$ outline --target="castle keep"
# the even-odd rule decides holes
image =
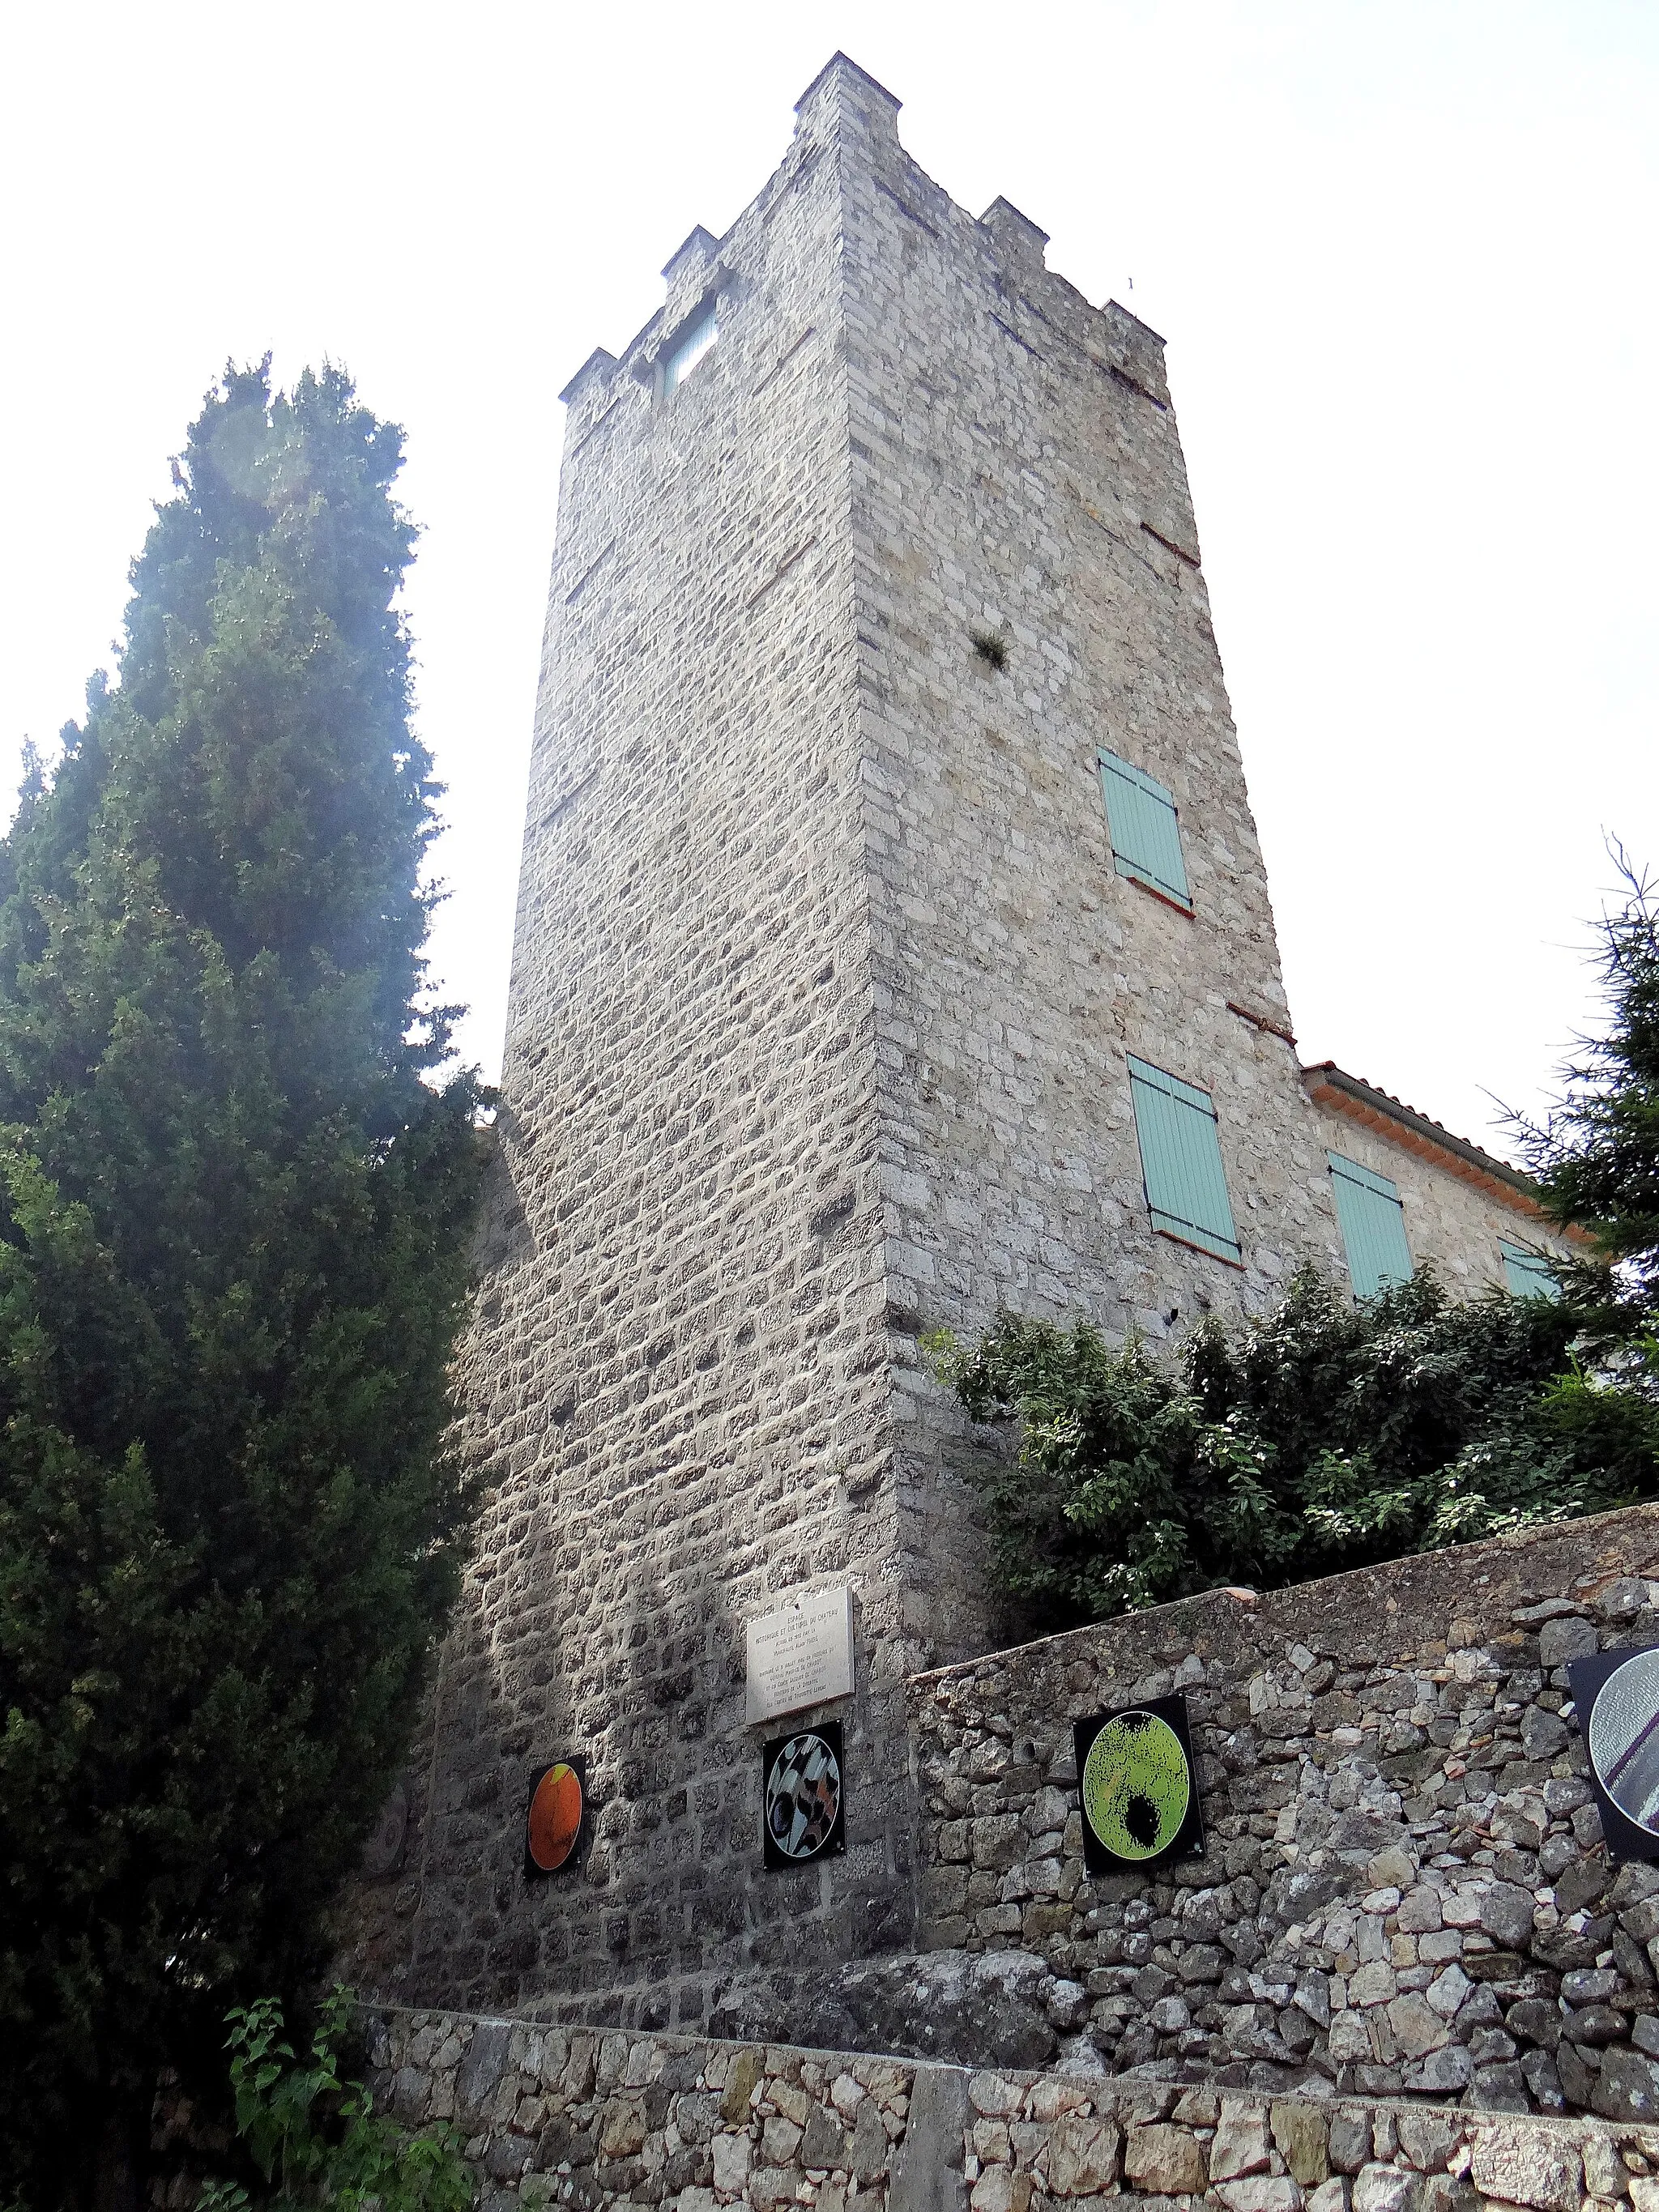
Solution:
[[[1425,1258],[1467,1288],[1526,1279],[1551,1243],[1514,1172],[1341,1070],[1298,1062],[1158,337],[1115,302],[1097,310],[1044,264],[1044,234],[1004,200],[975,222],[904,154],[891,95],[840,55],[806,90],[782,165],[722,239],[696,228],[668,264],[663,308],[619,356],[597,352],[572,380],[514,953],[496,1185],[468,1367],[467,1447],[495,1491],[404,1797],[361,1902],[358,1978],[386,1998],[462,2007],[556,2002],[645,2027],[696,2025],[734,1968],[829,1966],[917,1942],[919,1805],[904,1701],[906,1679],[999,1640],[978,1569],[967,1437],[918,1349],[928,1327],[977,1332],[1002,1304],[1167,1338],[1203,1313],[1261,1306],[1307,1261],[1364,1290]],[[744,1625],[797,1595],[844,1586],[852,1591],[854,1691],[837,1703],[848,1770],[846,1856],[777,1873],[760,1863],[758,1740],[744,1717]],[[525,1792],[541,1765],[575,1752],[587,1759],[592,1838],[576,1873],[537,1884],[523,1870]]]

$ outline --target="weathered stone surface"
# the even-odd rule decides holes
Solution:
[[[1055,2119],[1049,2143],[1048,2172],[1051,2192],[1060,2197],[1092,2196],[1112,2189],[1117,2176],[1120,2130],[1111,2120],[1067,2114]]]
[[[968,2195],[960,2164],[964,2129],[969,2118],[967,2075],[959,2069],[926,2065],[917,2069],[911,2080],[906,2129],[892,2156],[887,2200],[889,2212],[960,2212]]]
[[[1652,2061],[1635,2050],[1605,2049],[1589,2099],[1590,2108],[1605,2118],[1643,2120],[1651,2123],[1659,2118],[1659,2070]]]
[[[1330,2168],[1328,2149],[1328,2123],[1316,2107],[1305,2102],[1284,2100],[1271,2107],[1271,2127],[1273,2142],[1292,2178],[1305,2189],[1316,2188],[1327,2179]]]
[[[1293,2179],[1263,2174],[1216,2184],[1210,2193],[1230,2212],[1301,2212],[1303,2192]]]
[[[486,2112],[505,2070],[511,2031],[505,2023],[484,2022],[475,2030],[454,2082],[457,2114],[464,2126],[476,2126]]]
[[[1072,1698],[1045,1703],[1043,1735],[965,1727],[942,1768],[910,1756],[904,1679],[998,1640],[965,1468],[982,1454],[918,1350],[930,1323],[974,1334],[1003,1305],[1085,1313],[1116,1337],[1261,1308],[1304,1260],[1341,1277],[1327,1143],[1399,1182],[1414,1243],[1461,1289],[1502,1279],[1496,1234],[1523,1218],[1495,1183],[1299,1068],[1291,1045],[1267,886],[1232,727],[1160,340],[1117,305],[1095,308],[1045,265],[1036,231],[1001,204],[975,221],[905,155],[892,98],[842,57],[809,89],[780,167],[718,242],[698,230],[669,264],[662,307],[617,359],[599,352],[573,380],[534,745],[502,1095],[466,1365],[465,1455],[490,1494],[428,1722],[404,1784],[420,1884],[361,1886],[350,1972],[358,1986],[482,2010],[516,2004],[629,2026],[703,2022],[737,1978],[799,1975],[808,1990],[906,1949],[1043,1946],[1057,1982],[1094,1968],[1078,1842],[1034,1820]],[[1485,1692],[1522,1572],[1452,1603],[1443,1571],[1413,1563],[1411,1667],[1382,1631],[1391,1570],[1347,1584],[1364,1651],[1332,1590],[1262,1602],[1240,1648],[1219,1593],[1171,1617],[1115,1687],[1250,1661],[1264,1695],[1231,1759],[1201,1747],[1222,1853],[1277,1814],[1322,1909],[1393,1850],[1417,1880],[1415,1792],[1484,1808],[1483,1768],[1448,1775],[1438,1723],[1473,1739],[1443,1682]],[[853,1590],[858,1695],[843,1707],[856,1846],[800,1880],[761,1872],[741,1671],[744,1624],[794,1588],[844,1581]],[[1211,1097],[1242,1242],[1239,1267],[1158,1231],[1146,1205],[1126,1054],[1174,1063]],[[1292,1917],[1258,1893],[1169,1955],[1166,2015],[1087,2023],[1100,2063],[1189,2065],[1221,1973],[1269,1964]],[[1175,793],[1194,900],[1189,919],[1115,866],[1097,767],[1106,741]],[[520,1811],[536,1761],[580,1744],[598,1820],[580,1881],[524,1883]],[[1322,2007],[1251,1995],[1265,2008],[1238,2063],[1321,2075]],[[665,374],[672,343],[716,302],[719,339],[682,381]],[[1365,1791],[1332,1789],[1355,1770],[1349,1708],[1369,1746]],[[951,1842],[914,1863],[918,1829],[938,1820]],[[1085,2033],[1070,1996],[1051,2029]]]
[[[1510,2203],[1536,2208],[1536,2212],[1577,2212],[1580,2197],[1581,2163],[1575,2145],[1555,2142],[1541,2132],[1491,2126],[1478,2130],[1474,2138],[1471,2173],[1476,2186],[1486,2195]]]
[[[1378,2162],[1364,2165],[1355,2176],[1352,2186],[1352,2212],[1408,2212],[1418,2185],[1415,2174]]]
[[[1267,2170],[1270,2164],[1269,2114],[1260,2106],[1231,2100],[1223,2102],[1207,2158],[1211,2179],[1216,2183]]]
[[[1609,2212],[1630,2197],[1630,2212],[1659,2212],[1659,2182],[1641,2171],[1659,2150],[1659,2127],[1647,2121],[1494,2119],[1474,2106],[1489,2088],[1477,2078],[1460,2109],[1413,2106],[1395,2095],[1338,2102],[1144,2079],[1121,2081],[1000,2069],[967,2070],[896,2060],[638,2034],[575,2037],[510,2024],[499,2096],[468,2153],[485,2184],[484,2212],[526,2212],[554,2203],[589,2212],[654,2204],[700,2212],[742,2198],[750,2212],[792,2205],[843,2212],[880,2200],[892,2212],[978,2204],[981,2212],[1038,2212],[1038,2202],[1156,2212],[1148,2199],[1188,2198],[1192,2212],[1477,2212],[1477,2202],[1534,2212]],[[369,2024],[375,2096],[404,2081],[417,2103],[452,2101],[461,2067],[484,2074],[501,2054],[499,2037],[470,2054],[482,2024],[421,2014],[383,2014]],[[1205,2179],[1206,2143],[1218,2166],[1249,2167]],[[1392,2092],[1397,2068],[1375,2069]]]
[[[1547,1621],[1540,1632],[1540,1664],[1547,1670],[1565,1665],[1570,1660],[1595,1653],[1600,1641],[1593,1624],[1577,1617],[1568,1616]]]
[[[1195,2136],[1187,2129],[1154,2123],[1130,2129],[1123,2146],[1123,2176],[1146,2194],[1159,2196],[1181,2195],[1202,2190],[1206,2180],[1203,2151]]]
[[[1480,1901],[1480,1926],[1501,1946],[1512,1948],[1526,1944],[1532,1934],[1535,1904],[1530,1892],[1513,1883],[1497,1882],[1487,1890]]]
[[[1024,1952],[939,1952],[919,1957],[908,1954],[830,1976],[784,1974],[740,1978],[720,1990],[709,2019],[717,2033],[737,2037],[799,2041],[826,2048],[876,2049],[918,2057],[1013,2066],[1041,2064],[1054,2057],[1058,2041],[1045,2002],[1053,1979],[1041,1958]]]

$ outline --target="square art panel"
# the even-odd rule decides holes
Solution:
[[[845,1773],[841,1723],[823,1721],[769,1741],[762,1750],[763,1863],[770,1869],[793,1868],[845,1851]]]

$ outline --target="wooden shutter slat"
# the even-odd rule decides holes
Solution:
[[[1553,1268],[1542,1254],[1500,1237],[1498,1243],[1505,1278],[1510,1293],[1516,1297],[1540,1296],[1559,1300],[1562,1287]]]

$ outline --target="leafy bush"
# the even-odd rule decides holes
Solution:
[[[1068,1327],[1004,1314],[980,1344],[968,1348],[945,1332],[927,1340],[936,1367],[975,1421],[1019,1423],[1018,1448],[984,1473],[994,1575],[1042,1627],[1103,1617],[1224,1583],[1276,1586],[1408,1553],[1596,1511],[1659,1493],[1659,1405],[1573,1364],[1574,1311],[1553,1299],[1495,1295],[1456,1303],[1427,1270],[1357,1306],[1310,1271],[1298,1278],[1282,1303],[1231,1336],[1212,1318],[1164,1358],[1135,1340],[1115,1348],[1085,1321]]]
[[[336,2212],[466,2212],[473,2199],[472,2176],[459,2154],[460,2137],[448,2124],[413,2135],[374,2109],[371,2094],[362,2082],[340,2079],[340,2051],[348,2033],[352,2000],[338,1985],[324,2005],[307,2062],[300,2061],[283,2035],[281,2002],[269,1996],[227,2014],[237,2130],[269,2188],[255,2199],[241,2184],[221,2181],[209,2185],[198,2199],[198,2212],[247,2212],[256,2203],[271,2212],[300,2212],[300,2208],[326,2204]]]

